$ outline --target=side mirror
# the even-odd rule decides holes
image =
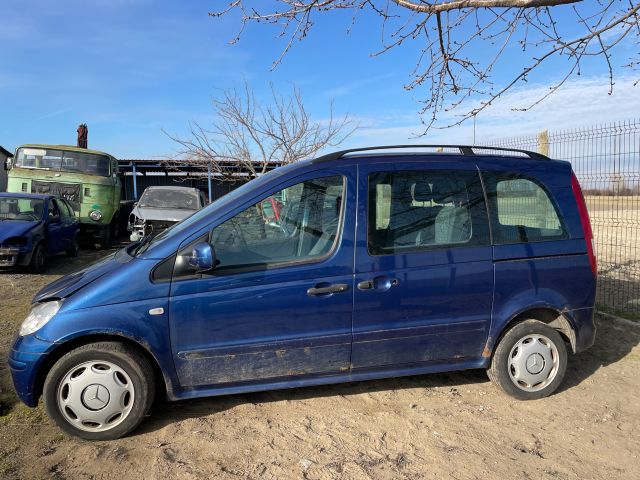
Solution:
[[[215,267],[216,261],[214,248],[209,244],[205,242],[202,242],[197,244],[193,247],[192,254],[189,258],[188,263],[190,269],[197,273],[201,273],[209,271]]]
[[[5,161],[4,165],[4,169],[7,170],[7,171],[12,169],[13,165],[13,159],[11,158],[7,158]]]

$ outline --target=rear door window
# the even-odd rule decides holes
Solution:
[[[563,239],[567,237],[566,231],[558,210],[548,191],[534,179],[526,178],[517,174],[484,174],[491,215],[492,231],[495,244],[521,243]]]
[[[371,255],[384,255],[448,247],[489,245],[488,223],[483,192],[479,176],[476,172],[462,171],[445,171],[411,170],[412,171],[377,172],[369,175],[368,230],[368,248]]]

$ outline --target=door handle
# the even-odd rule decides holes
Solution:
[[[307,289],[307,295],[312,296],[327,296],[332,294],[337,293],[345,292],[349,290],[349,284],[330,284],[332,285],[319,284],[318,286]]]
[[[372,279],[362,281],[357,284],[358,290],[367,290],[374,289],[380,291],[384,291],[388,290],[392,287],[399,285],[400,281],[396,278],[390,278],[386,276],[380,276]]]

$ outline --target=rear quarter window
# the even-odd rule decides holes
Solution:
[[[535,179],[526,177],[519,174],[505,174],[485,173],[484,178],[488,196],[493,238],[495,244],[523,243],[562,239],[567,238],[567,233],[561,216],[553,197],[545,187]]]

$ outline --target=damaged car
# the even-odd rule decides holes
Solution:
[[[155,187],[147,187],[129,217],[128,229],[131,233],[130,240],[136,242],[148,235],[155,235],[176,223],[188,217],[196,211],[204,207],[206,203],[204,193],[196,188],[168,186],[157,186]]]
[[[0,193],[0,267],[28,266],[31,271],[36,273],[44,270],[47,256],[53,255],[63,252],[70,256],[78,256],[78,235],[80,228],[79,222],[71,206],[65,199],[49,195],[35,194]]]

